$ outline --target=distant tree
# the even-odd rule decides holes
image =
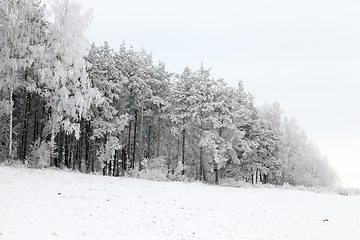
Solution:
[[[331,186],[336,184],[337,178],[336,173],[330,165],[325,157],[321,155],[319,150],[307,137],[304,130],[302,130],[295,119],[288,120],[287,118],[284,118],[283,125],[284,130],[283,143],[285,158],[284,177],[283,182],[287,182],[293,185],[316,186]]]
[[[283,111],[278,103],[273,103],[272,105],[266,104],[260,107],[259,115],[264,120],[275,130],[280,138],[278,160],[281,164],[280,173],[278,175],[276,183],[284,184],[285,183],[289,183],[293,185],[318,186],[330,186],[335,184],[337,179],[335,171],[331,167],[325,157],[321,155],[319,149],[308,139],[304,130],[302,130],[295,119],[289,119],[282,116]]]

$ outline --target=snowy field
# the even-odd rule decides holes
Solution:
[[[20,168],[0,167],[0,240],[15,239],[155,239],[313,239],[360,239],[360,196],[345,196],[284,189],[250,188],[230,188],[205,185],[200,183],[156,182],[134,179],[106,177],[68,172],[64,172],[54,169],[39,170]]]

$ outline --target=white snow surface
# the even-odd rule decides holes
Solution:
[[[118,178],[48,169],[43,170],[7,167],[0,167],[0,240],[15,239],[172,239],[325,239],[360,239],[360,196],[344,196],[332,194],[324,194],[295,190],[267,188],[233,188],[213,186],[200,183],[166,182],[155,182],[136,179]]]

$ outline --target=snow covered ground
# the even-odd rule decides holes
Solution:
[[[360,239],[360,196],[345,196],[284,189],[252,188],[232,188],[212,186],[199,183],[165,182],[156,182],[134,179],[108,177],[67,172],[51,169],[40,170],[20,168],[0,167],[0,240],[15,239],[159,239],[305,239]]]

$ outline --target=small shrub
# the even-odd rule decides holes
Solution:
[[[43,141],[37,140],[31,147],[30,153],[25,162],[28,167],[39,168],[45,168],[49,166],[50,164],[50,145],[47,143]]]
[[[178,162],[177,166],[174,171],[173,173],[169,173],[169,175],[168,176],[171,181],[185,181],[186,177],[186,176],[182,174],[182,173],[185,168],[182,164],[181,162]]]
[[[138,171],[139,177],[141,179],[156,181],[166,181],[167,179],[168,173],[167,168],[166,161],[164,157],[157,157],[159,158],[149,159],[144,159],[142,162],[142,169],[139,173]]]
[[[220,186],[230,187],[241,188],[246,188],[253,187],[256,185],[253,185],[244,181],[233,179],[235,178],[225,178],[220,180]]]
[[[141,171],[140,170],[139,175],[140,179],[150,180],[155,181],[166,181],[167,179],[167,171],[165,171],[162,169],[146,169]]]

